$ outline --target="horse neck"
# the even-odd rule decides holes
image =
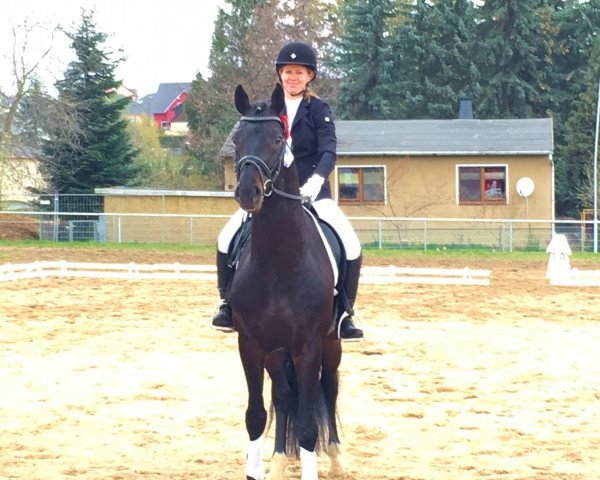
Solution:
[[[269,197],[265,199],[261,210],[253,215],[252,238],[252,250],[254,254],[265,254],[270,257],[280,250],[289,256],[290,252],[298,253],[307,248],[307,241],[308,237],[306,215],[300,201],[282,196],[274,192]],[[288,168],[283,168],[274,185],[277,189],[293,195],[299,195],[298,177],[296,168],[294,164]]]

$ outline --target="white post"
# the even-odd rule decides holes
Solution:
[[[593,169],[593,178],[594,176],[593,185],[593,221],[594,253],[598,253],[598,191],[597,178],[598,174],[597,170],[598,156],[598,140],[600,117],[600,76],[599,74],[598,85],[598,91],[597,104],[594,148]]]

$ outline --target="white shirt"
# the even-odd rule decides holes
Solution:
[[[291,136],[291,129],[298,109],[303,97],[301,96],[296,99],[285,99],[286,110],[290,132]]]

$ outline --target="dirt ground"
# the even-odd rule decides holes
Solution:
[[[503,260],[424,260],[399,266],[481,267],[492,271],[491,286],[433,286],[429,285],[361,286],[358,304],[368,340],[344,346],[339,406],[346,480],[600,479],[600,288],[550,287],[544,277],[547,263]],[[209,318],[217,301],[215,283],[195,281],[142,281],[51,278],[0,282],[0,479],[244,479],[246,389],[233,335],[210,330]],[[208,254],[96,250],[14,249],[0,246],[0,264],[42,260],[213,263]],[[288,467],[288,479],[300,479],[298,462]],[[273,432],[265,439],[265,460],[268,468]],[[320,457],[320,477],[326,478],[329,460]],[[390,259],[370,257],[366,264],[387,265]]]

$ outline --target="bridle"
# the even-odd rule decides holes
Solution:
[[[285,141],[278,156],[277,164],[273,170],[259,157],[255,155],[244,155],[235,163],[235,171],[238,181],[242,168],[248,165],[255,167],[258,171],[263,185],[263,196],[268,197],[274,192],[287,198],[303,201],[304,197],[287,193],[274,187],[273,184],[279,175],[283,164],[286,145]],[[241,116],[240,122],[259,122],[276,121],[285,131],[285,125],[279,116]]]

